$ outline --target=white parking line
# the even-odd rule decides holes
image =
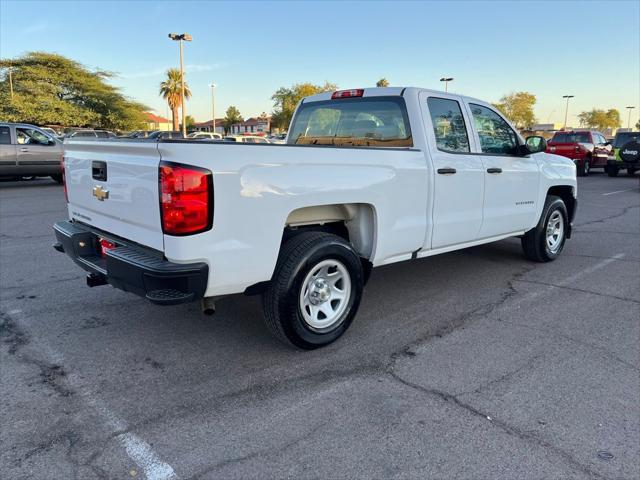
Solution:
[[[630,188],[632,189],[628,189],[616,191],[600,194],[603,196],[613,195],[614,194],[626,192],[636,190],[635,188]]]
[[[105,425],[112,433],[122,431],[123,433],[114,437],[121,443],[127,454],[144,473],[148,480],[174,480],[178,478],[173,469],[168,463],[164,462],[148,443],[133,433],[127,432],[128,426],[125,421],[116,416],[102,401],[83,386],[80,378],[74,373],[67,375],[66,380],[79,395],[102,419]],[[31,342],[47,359],[51,363],[64,366],[64,357],[41,340],[35,338],[23,319],[22,310],[18,309],[12,309],[8,313],[15,321],[20,323],[20,327],[28,333],[31,338]]]

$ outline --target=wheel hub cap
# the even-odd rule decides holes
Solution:
[[[546,229],[546,238],[547,246],[550,252],[555,253],[558,251],[562,243],[564,236],[564,221],[562,215],[559,211],[554,211],[548,221]]]
[[[326,330],[330,328],[334,328],[341,323],[347,310],[351,294],[351,281],[349,272],[342,262],[332,259],[321,261],[312,268],[302,282],[299,299],[300,312],[306,324],[313,330]]]

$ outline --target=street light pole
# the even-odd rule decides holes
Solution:
[[[455,79],[452,77],[442,77],[440,80],[440,81],[445,83],[445,92],[448,92],[448,82],[452,81]]]
[[[186,33],[181,34],[169,33],[169,38],[175,41],[179,41],[180,45],[180,65],[181,87],[181,103],[182,125],[182,133],[186,138],[186,123],[185,94],[184,73],[183,50],[183,41],[192,41],[192,36]]]
[[[212,133],[215,133],[215,127],[216,129],[215,120],[215,91],[216,85],[217,84],[213,83],[209,86],[211,87],[212,97]]]
[[[629,112],[628,115],[628,129],[631,130],[631,111],[636,107],[632,106],[628,106],[625,108],[627,108]]]
[[[567,125],[568,111],[569,99],[575,97],[572,95],[564,95],[562,98],[566,99],[565,117],[564,121],[564,125],[563,129],[566,129]]]

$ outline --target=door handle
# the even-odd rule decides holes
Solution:
[[[454,174],[456,173],[456,169],[454,168],[441,168],[437,170],[438,175],[439,174]]]
[[[487,172],[491,174],[495,174],[502,173],[502,169],[500,168],[489,168],[488,167]]]

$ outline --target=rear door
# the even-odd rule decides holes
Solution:
[[[539,176],[538,163],[534,155],[516,156],[515,150],[520,141],[516,132],[504,118],[495,110],[487,105],[468,103],[467,105],[473,119],[473,128],[477,146],[484,166],[484,197],[483,220],[478,238],[486,238],[528,230],[535,224],[538,198]]]
[[[8,125],[0,126],[0,174],[12,174],[16,167],[16,146],[11,137],[11,127]]]
[[[158,250],[163,250],[163,235],[160,217],[158,176],[159,172],[159,156],[156,143],[143,141],[102,142],[94,140],[73,140],[65,143],[65,170],[69,204],[69,213],[71,218],[110,233]]]
[[[472,141],[469,128],[469,118],[459,97],[442,93],[435,95],[422,91],[420,98],[428,144],[435,171],[433,210],[433,235],[425,241],[424,249],[445,247],[476,240],[482,223],[484,187],[484,172],[482,158],[472,154]]]

